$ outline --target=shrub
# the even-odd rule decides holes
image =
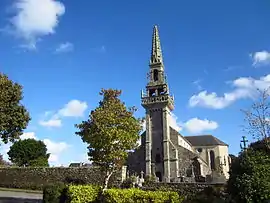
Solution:
[[[185,203],[226,203],[228,198],[228,195],[224,192],[225,188],[214,187],[212,186],[208,186],[201,191],[193,194],[194,195],[188,195],[184,202]]]
[[[111,189],[104,191],[103,202],[108,203],[140,203],[144,202],[165,203],[180,203],[184,200],[183,199],[178,197],[180,196],[175,192],[152,191],[145,191],[138,189],[132,188],[134,189]]]
[[[133,187],[133,183],[131,179],[129,178],[125,180],[124,180],[121,185],[122,190],[124,188],[128,189],[126,188],[132,188]]]
[[[177,192],[180,197],[184,197],[185,198],[184,202],[187,203],[196,203],[201,202],[201,203],[205,202],[209,203],[214,202],[218,200],[218,202],[223,202],[223,199],[226,199],[228,195],[224,192],[226,188],[224,184],[217,184],[197,183],[149,183],[144,185],[142,189],[148,191],[172,191]]]
[[[156,180],[155,176],[151,175],[147,175],[145,178],[145,184],[150,184],[156,182]]]
[[[255,150],[250,148],[240,154],[237,160],[232,163],[230,171],[230,177],[228,183],[228,191],[232,197],[233,200],[238,203],[245,202],[258,202],[256,203],[264,202],[270,199],[270,156],[263,150]]]
[[[101,192],[101,187],[92,185],[70,185],[68,188],[68,199],[70,203],[92,203],[97,202]]]
[[[67,198],[67,186],[64,184],[56,184],[52,185],[48,185],[44,187],[43,192],[43,203],[62,203],[66,202]]]

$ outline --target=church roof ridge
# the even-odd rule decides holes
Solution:
[[[230,146],[216,137],[210,134],[205,134],[207,135],[203,135],[187,136],[183,136],[194,146],[204,146],[217,145]]]

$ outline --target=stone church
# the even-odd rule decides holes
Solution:
[[[193,179],[195,181],[205,181],[208,177],[213,178],[215,173],[222,174],[227,180],[229,176],[228,172],[229,170],[230,158],[228,152],[228,145],[212,135],[183,136],[171,126],[172,114],[174,107],[174,97],[170,95],[168,83],[166,79],[163,60],[160,40],[157,26],[154,26],[152,40],[152,48],[149,67],[149,73],[148,82],[146,86],[146,94],[142,90],[141,97],[141,103],[146,112],[145,118],[146,120],[146,129],[141,136],[141,146],[129,154],[127,165],[129,174],[140,174],[143,172],[145,176],[155,176],[159,181],[166,182],[179,182]]]

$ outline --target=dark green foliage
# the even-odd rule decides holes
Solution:
[[[47,154],[47,148],[43,141],[32,139],[28,139],[24,140],[20,140],[15,142],[10,148],[9,152],[7,153],[11,162],[16,164],[18,166],[30,166],[34,167],[38,166],[43,167],[49,166],[48,162],[49,154]]]
[[[151,182],[153,183],[144,184],[143,189],[143,190],[160,191],[172,191],[177,192],[179,196],[184,197],[185,197],[185,203],[192,203],[192,201],[198,201],[197,197],[201,197],[203,201],[208,199],[208,197],[211,201],[211,198],[215,200],[223,201],[223,199],[226,199],[228,195],[226,194],[224,190],[226,189],[225,185],[221,184],[214,184],[214,185],[202,183],[157,183]],[[214,191],[213,195],[210,191],[212,190]],[[211,203],[210,200],[209,203]]]
[[[231,160],[231,162],[234,162],[237,158],[238,157],[232,154],[229,154],[229,156]]]
[[[63,203],[67,202],[67,198],[68,194],[67,195],[68,186],[62,183],[63,184],[58,184],[48,185],[44,187],[43,192],[43,203]]]
[[[270,148],[269,146],[270,138],[265,139],[259,140],[250,144],[249,148],[251,148],[256,151],[262,151],[264,152],[270,156]]]
[[[55,167],[47,168],[38,167],[34,168],[31,167],[27,168],[16,168],[0,168],[0,187],[11,188],[29,189],[38,190],[43,190],[43,187],[47,185],[62,183],[69,184],[93,184],[102,185],[103,183],[102,179],[103,175],[98,167],[93,168],[74,168],[70,167],[70,168]],[[121,172],[119,171],[114,173],[109,182],[109,186],[117,186],[120,184],[121,176]]]
[[[185,199],[184,203],[224,203],[228,202],[228,194],[226,194],[225,189],[224,187],[217,187],[209,186],[198,192],[194,192],[194,194],[190,195]]]
[[[254,147],[257,149],[250,148],[245,151],[241,153],[236,161],[232,163],[230,171],[230,178],[228,182],[228,191],[234,200],[238,203],[249,203],[253,202],[260,203],[270,199],[270,156],[264,150],[264,146],[261,151],[259,147]],[[252,146],[257,146],[261,144],[258,143]]]
[[[145,184],[150,184],[155,182],[156,180],[155,176],[151,175],[147,175],[145,178]]]
[[[90,159],[96,165],[100,166],[101,170],[105,172],[104,183],[104,188],[107,188],[107,183],[111,175],[117,170],[122,167],[128,156],[128,151],[137,147],[137,142],[139,138],[139,134],[142,128],[140,119],[136,119],[133,114],[136,109],[133,107],[128,109],[125,105],[119,98],[122,91],[110,89],[106,90],[102,89],[101,94],[103,98],[98,107],[89,114],[89,119],[75,126],[80,130],[75,134],[80,136],[82,140],[88,144],[88,154]]]
[[[17,83],[12,82],[6,75],[0,73],[0,138],[4,143],[8,143],[9,141],[13,142],[19,138],[23,131],[27,126],[30,120],[29,114],[23,105],[20,104],[20,102],[23,98],[22,91],[22,86]]]

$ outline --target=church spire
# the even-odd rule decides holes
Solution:
[[[162,63],[161,64],[163,63],[163,59],[162,54],[161,45],[159,35],[158,28],[156,24],[153,29],[152,44],[152,50],[151,54],[150,65]]]

